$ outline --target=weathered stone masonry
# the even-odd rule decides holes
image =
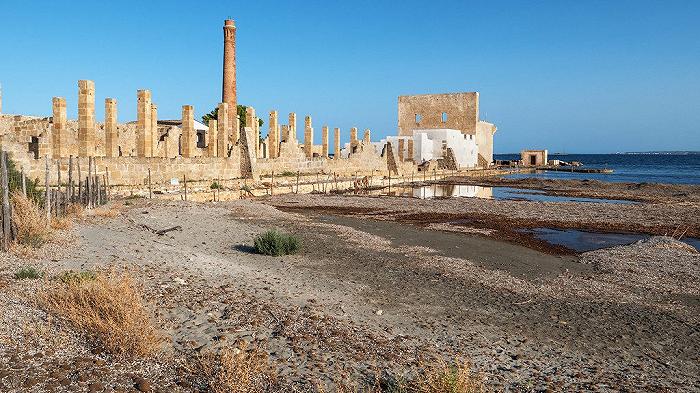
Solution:
[[[79,88],[78,103],[78,137],[79,155],[84,157],[95,156],[95,89],[94,82],[89,80],[80,80],[78,83]]]

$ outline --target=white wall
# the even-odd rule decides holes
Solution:
[[[474,135],[465,135],[460,130],[446,129],[418,129],[413,131],[414,147],[414,160],[417,164],[434,159],[443,158],[443,143],[453,150],[457,163],[459,167],[474,167],[477,165],[478,147]]]

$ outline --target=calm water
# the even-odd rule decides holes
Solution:
[[[549,159],[559,159],[565,161],[578,161],[583,163],[585,168],[607,168],[615,170],[613,174],[594,174],[559,172],[543,172],[535,174],[518,174],[506,176],[512,178],[535,177],[557,179],[586,179],[621,182],[636,182],[690,184],[700,184],[700,154],[573,154],[564,155],[549,155]],[[517,160],[521,156],[510,154],[497,154],[493,157],[498,160]]]
[[[521,231],[533,233],[538,238],[553,244],[564,246],[577,252],[585,252],[620,245],[625,245],[634,243],[640,240],[648,239],[650,235],[640,234],[618,233],[607,233],[566,229],[538,228],[528,229]],[[682,241],[700,250],[700,239],[694,238],[683,238]]]
[[[624,204],[636,203],[631,201],[558,196],[547,195],[544,191],[531,189],[520,189],[508,187],[496,187],[465,185],[441,184],[433,184],[433,185],[414,187],[391,187],[391,195],[425,199],[440,197],[458,197],[509,200],[522,200],[552,202],[570,201],[581,202],[602,202]],[[379,195],[387,195],[389,191],[387,188],[374,192]]]

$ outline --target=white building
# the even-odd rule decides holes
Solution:
[[[478,160],[478,148],[474,135],[467,135],[458,130],[450,129],[413,129],[414,151],[413,161],[418,164],[435,159],[445,158],[444,155],[448,147],[453,151],[458,167],[462,168],[473,167],[477,166]]]

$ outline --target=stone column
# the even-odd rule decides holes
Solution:
[[[297,129],[296,124],[297,122],[296,117],[296,113],[293,112],[289,114],[288,121],[288,136],[287,141],[290,142],[294,141],[295,143],[298,141],[297,134]]]
[[[263,156],[262,148],[261,143],[261,139],[260,126],[259,119],[257,116],[253,118],[253,122],[254,126],[256,142],[256,157],[258,158],[262,158]]]
[[[210,119],[208,124],[207,139],[207,153],[209,157],[216,157],[218,151],[217,147],[218,139],[217,135],[218,129],[218,120]]]
[[[278,158],[279,141],[279,134],[278,115],[277,111],[274,110],[270,112],[269,118],[268,137],[268,145],[269,158]]]
[[[240,139],[241,125],[241,119],[236,109],[234,112],[229,113],[229,117],[233,116],[235,119],[233,128],[229,127],[229,133],[230,142],[232,146],[238,144]]]
[[[280,132],[281,138],[280,142],[289,142],[289,126],[287,125],[281,125],[280,127],[281,131]]]
[[[222,92],[222,102],[227,103],[229,108],[234,113],[230,114],[228,129],[235,130],[237,136],[238,128],[235,128],[235,116],[237,105],[236,78],[236,44],[235,40],[236,36],[236,28],[233,20],[225,20],[223,29],[224,33],[224,52],[223,69]],[[237,138],[232,143],[237,143]]]
[[[304,142],[304,150],[307,158],[313,158],[313,134],[312,121],[311,116],[306,116],[305,119]]]
[[[254,151],[254,155],[257,159],[259,150],[259,136],[257,133],[257,128],[255,123],[256,119],[255,108],[248,106],[250,107],[246,107],[246,116],[245,120],[246,128],[250,128],[253,132],[254,137],[257,138],[253,141]]]
[[[150,121],[151,137],[149,141],[151,152],[151,157],[159,157],[158,150],[158,143],[160,138],[160,134],[158,130],[157,119],[157,111],[158,113],[157,105],[151,103],[151,112]]]
[[[366,144],[372,143],[371,142],[371,132],[369,129],[365,129],[364,134],[363,142]]]
[[[412,161],[415,159],[413,158],[414,152],[414,140],[412,139],[408,139],[407,142],[407,153],[406,155],[407,159]]]
[[[328,152],[329,148],[328,143],[329,130],[328,126],[323,125],[322,130],[322,156],[324,157],[328,157]]]
[[[339,159],[341,158],[340,147],[340,128],[334,128],[334,159]]]
[[[217,112],[218,114],[217,129],[217,141],[216,145],[217,151],[216,156],[221,157],[227,157],[228,155],[229,129],[230,131],[229,111],[229,107],[227,103],[219,103]]]
[[[356,127],[352,127],[350,131],[350,142],[351,146],[352,146],[357,143],[357,131],[358,131]]]
[[[52,154],[53,158],[65,158],[69,156],[69,149],[67,137],[66,122],[66,100],[62,97],[54,97],[52,101],[53,122],[52,139]]]
[[[115,158],[119,156],[118,145],[117,116],[117,100],[112,98],[105,98],[105,156],[109,158]]]
[[[148,90],[137,90],[137,124],[136,151],[138,157],[152,157],[151,140],[152,133],[151,130],[151,92]]]
[[[182,108],[182,126],[181,149],[182,157],[187,157],[185,158],[193,157],[195,149],[194,144],[196,137],[194,127],[194,110],[192,105],[184,105]]]
[[[79,90],[78,95],[78,156],[83,157],[89,157],[94,156],[95,152],[95,89],[94,82],[89,80],[79,80],[78,83]]]
[[[403,162],[404,160],[404,154],[405,144],[405,140],[401,138],[399,138],[398,141],[398,158],[400,162]]]

